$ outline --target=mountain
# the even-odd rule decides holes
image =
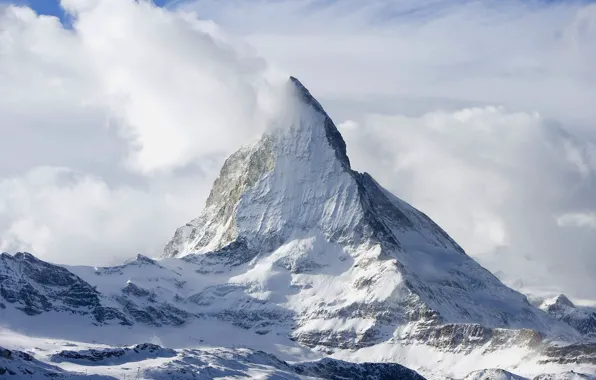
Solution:
[[[553,298],[541,300],[538,307],[548,313],[555,318],[571,326],[584,335],[592,337],[596,337],[596,307],[584,306],[577,306],[563,294],[561,294]]]
[[[389,193],[368,175],[352,171],[346,152],[346,145],[332,121],[321,106],[298,80],[292,78],[297,98],[301,100],[288,114],[287,124],[264,136],[260,141],[233,154],[225,163],[200,216],[178,230],[165,250],[165,257],[179,257],[200,264],[206,272],[223,273],[243,265],[247,268],[236,283],[246,285],[243,292],[290,310],[299,327],[292,332],[294,338],[306,345],[354,348],[363,347],[391,338],[397,327],[415,322],[402,338],[451,345],[462,344],[445,339],[462,329],[472,330],[478,338],[488,340],[500,333],[492,328],[530,329],[534,331],[510,332],[522,340],[539,339],[540,334],[572,334],[570,330],[557,323],[531,305],[524,296],[510,289],[472,259],[439,227],[424,214]],[[320,328],[334,324],[333,330]]]
[[[359,378],[419,378],[418,374],[392,362],[405,365],[429,377],[463,377],[473,371],[499,367],[526,376],[579,369],[587,373],[596,373],[596,344],[573,325],[529,303],[526,297],[511,289],[467,255],[452,238],[423,213],[388,192],[369,175],[352,170],[344,139],[322,107],[297,79],[290,78],[284,112],[258,141],[240,149],[226,160],[200,215],[177,230],[159,260],[142,256],[116,267],[74,267],[47,263],[25,252],[0,257],[0,311],[12,349],[30,349],[34,341],[39,359],[61,367],[64,358],[118,357],[117,368],[139,366],[147,378],[158,378],[166,371],[206,371],[201,362],[215,363],[222,371],[239,366],[245,369],[234,376],[262,370],[282,377]],[[151,352],[169,353],[156,359],[133,353],[143,341],[156,345]],[[84,368],[112,377],[107,369],[84,360]],[[70,351],[64,340],[79,348]],[[497,373],[490,369],[478,374]]]

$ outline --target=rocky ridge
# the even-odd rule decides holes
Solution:
[[[545,299],[538,303],[539,308],[543,310],[555,318],[571,326],[582,334],[589,337],[596,338],[596,307],[584,306],[577,306],[563,294],[550,299]]]

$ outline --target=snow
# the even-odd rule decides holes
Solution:
[[[485,369],[483,370],[475,371],[467,375],[463,380],[525,380],[525,378],[516,375],[504,370],[498,369]]]
[[[285,117],[257,143],[240,149],[227,160],[203,210],[197,218],[178,229],[159,260],[142,256],[116,267],[52,266],[25,255],[17,256],[2,255],[1,280],[15,288],[14,299],[1,308],[0,343],[10,349],[32,352],[41,362],[69,373],[84,372],[121,378],[142,373],[152,378],[231,376],[299,378],[303,375],[289,365],[327,357],[356,363],[373,362],[400,363],[430,378],[484,379],[488,376],[514,380],[519,378],[499,370],[485,370],[497,367],[525,377],[576,370],[596,375],[594,364],[546,362],[541,351],[555,340],[574,342],[584,338],[570,325],[530,304],[526,297],[509,288],[468,256],[443,230],[422,213],[386,191],[368,175],[352,171],[341,136],[318,102],[294,79],[295,95],[301,100],[289,106]],[[94,303],[70,306],[63,301],[73,284],[83,285],[88,297],[97,297]],[[331,361],[299,367],[318,375],[354,365],[349,363]],[[17,307],[30,301],[34,293],[47,298],[36,315],[25,316]],[[100,308],[122,316],[99,321],[92,312]],[[160,345],[149,355],[132,348],[141,343]],[[110,353],[116,358],[101,361],[72,359]],[[64,349],[76,353],[59,355]],[[369,373],[363,365],[358,373]],[[263,350],[276,358],[254,351]]]

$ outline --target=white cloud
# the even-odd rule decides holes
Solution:
[[[269,80],[276,81],[264,61],[256,57],[249,49],[235,45],[211,22],[202,21],[190,14],[168,12],[155,7],[148,3],[116,0],[106,0],[100,2],[68,1],[68,8],[76,12],[75,32],[82,45],[81,49],[90,57],[92,71],[113,115],[119,118],[124,136],[129,140],[132,150],[130,160],[132,167],[142,172],[180,167],[210,154],[220,153],[243,143],[263,131],[267,118],[267,103],[271,99],[276,88]]]
[[[59,263],[104,265],[121,263],[123,259],[141,253],[151,256],[160,256],[163,246],[183,220],[191,219],[202,206],[202,201],[209,189],[203,177],[161,179],[160,183],[154,182],[147,188],[135,188],[128,186],[111,187],[100,178],[75,172],[66,168],[38,167],[17,178],[6,178],[0,181],[0,237],[0,251],[25,250]]]
[[[592,274],[596,261],[591,249],[596,243],[591,227],[596,208],[594,181],[596,150],[589,140],[596,138],[596,70],[592,64],[596,59],[596,5],[577,2],[570,3],[502,1],[465,2],[441,0],[308,1],[218,1],[180,2],[169,11],[131,0],[62,0],[74,18],[73,29],[64,28],[56,18],[38,16],[28,8],[0,7],[0,130],[4,141],[0,154],[0,250],[28,249],[52,261],[100,264],[122,259],[140,251],[154,255],[178,226],[196,215],[223,156],[262,131],[276,106],[279,75],[268,62],[274,62],[302,80],[336,120],[348,141],[348,150],[357,169],[369,171],[392,191],[428,213],[484,264],[511,280],[522,278],[526,287],[547,288],[587,297],[596,284]]]
[[[461,1],[441,0],[303,1],[229,1],[223,2],[200,0],[187,2],[184,7],[196,10],[242,36],[267,58],[277,62],[307,83],[311,89],[325,100],[348,99],[366,103],[366,110],[373,108],[376,113],[388,102],[392,111],[413,113],[412,99],[420,100],[423,113],[437,107],[502,104],[515,111],[538,111],[550,117],[571,119],[587,123],[596,119],[594,84],[596,80],[592,63],[596,58],[593,41],[596,36],[596,5],[579,2],[520,2],[515,0]]]
[[[371,116],[363,120],[358,128],[342,129],[352,161],[357,169],[366,170],[399,196],[426,212],[464,246],[469,253],[508,282],[540,290],[563,289],[575,295],[588,297],[591,288],[584,285],[591,282],[596,260],[590,249],[594,241],[592,234],[560,228],[561,224],[589,226],[594,221],[586,214],[574,214],[578,210],[596,210],[596,198],[593,194],[596,166],[591,160],[596,151],[589,143],[572,139],[565,131],[534,113],[510,112],[500,107],[467,108],[454,112],[432,112],[419,117],[391,116]]]
[[[280,100],[281,76],[246,46],[231,40],[214,23],[200,20],[192,13],[164,11],[145,1],[121,0],[90,1],[70,0],[62,3],[74,17],[72,29],[65,28],[56,17],[39,16],[27,7],[3,7],[0,11],[0,124],[3,140],[0,154],[0,250],[29,250],[52,261],[102,264],[134,255],[139,250],[156,256],[176,228],[197,215],[222,157],[261,133],[266,127]]]
[[[62,111],[57,128],[61,127],[77,109],[99,109],[100,115],[89,115],[93,118],[82,120],[77,128],[86,128],[88,124],[112,124],[129,146],[128,163],[130,168],[144,174],[179,168],[215,154],[228,153],[235,147],[260,134],[264,129],[280,90],[280,76],[246,46],[234,43],[212,22],[202,21],[192,14],[165,11],[144,1],[119,0],[91,1],[70,0],[63,3],[76,17],[72,30],[64,29],[57,18],[37,15],[28,8],[9,7],[2,12],[2,29],[0,74],[4,83],[0,91],[1,107],[8,109],[8,116],[18,113],[13,119],[34,109]]]

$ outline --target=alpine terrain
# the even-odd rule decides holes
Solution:
[[[596,377],[596,313],[578,308],[564,296],[532,305],[525,296],[509,288],[466,254],[463,249],[426,215],[388,192],[369,175],[352,170],[343,138],[323,108],[297,79],[291,77],[288,83],[289,100],[282,115],[259,140],[234,152],[226,161],[199,216],[177,230],[159,259],[142,256],[116,267],[76,267],[46,263],[28,253],[4,254],[0,257],[0,346],[0,374],[13,374],[17,377],[188,379],[236,378],[307,379],[446,379],[591,379]]]

